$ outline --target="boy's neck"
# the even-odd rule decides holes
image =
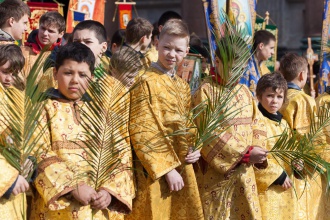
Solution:
[[[138,52],[142,51],[141,50],[141,46],[139,42],[135,44],[126,43],[126,44]]]
[[[302,83],[297,79],[295,79],[287,83],[292,83],[296,85],[301,89],[303,89],[304,85],[302,85]]]

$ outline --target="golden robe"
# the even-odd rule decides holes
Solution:
[[[137,87],[131,91],[131,100],[130,131],[131,139],[135,153],[138,159],[135,164],[136,174],[137,195],[133,203],[133,210],[131,214],[125,217],[125,219],[181,220],[185,219],[190,220],[199,219],[203,219],[202,209],[198,191],[198,188],[192,164],[186,164],[184,159],[188,152],[188,148],[193,145],[193,135],[178,134],[173,136],[173,132],[189,128],[190,126],[186,116],[190,111],[191,99],[189,85],[176,75],[172,78],[156,69],[152,67],[137,80]],[[184,187],[179,191],[171,193],[164,175],[175,168],[182,176],[184,183]]]
[[[326,219],[324,213],[324,196],[322,186],[322,182],[324,181],[318,173],[312,175],[306,175],[306,181],[304,180],[294,179],[294,185],[298,197],[297,206],[298,213],[297,214],[296,219],[303,220],[313,220]],[[316,104],[314,99],[306,94],[301,90],[292,89],[288,89],[287,96],[287,101],[283,105],[280,111],[283,115],[283,117],[288,123],[291,129],[295,130],[302,135],[308,133],[310,130],[311,122],[311,118],[315,117],[316,109]]]
[[[19,172],[7,162],[5,158],[0,154],[0,170],[1,168],[0,177],[0,207],[1,219],[19,220],[24,219],[23,216],[26,216],[26,196],[24,192],[16,196],[12,194],[10,195],[9,199],[3,198],[4,193],[9,189],[16,180],[19,174]],[[5,111],[6,106],[7,102],[7,97],[5,96],[4,89],[0,82],[0,109],[1,113],[0,118],[0,127],[1,141],[6,141],[7,135],[4,133],[8,126],[7,122],[8,120],[8,116]],[[8,89],[16,89],[12,87]]]
[[[263,220],[294,220],[297,213],[297,199],[293,187],[287,190],[284,190],[281,185],[276,185],[272,184],[280,177],[284,170],[289,178],[292,180],[295,178],[289,165],[280,160],[276,160],[270,153],[267,158],[267,167],[265,168],[254,166],[258,192]],[[289,127],[287,123],[283,118],[280,122],[272,120],[266,117],[264,117],[259,123],[260,132],[256,132],[254,138],[257,138],[264,142],[261,146],[265,149],[271,150],[279,138],[275,136],[281,135]]]
[[[256,181],[253,167],[247,163],[240,163],[243,157],[253,143],[254,123],[259,119],[258,113],[259,113],[251,93],[245,85],[238,84],[233,89],[228,91],[228,97],[233,96],[227,105],[229,109],[225,112],[235,112],[233,116],[229,116],[229,120],[228,125],[225,125],[226,130],[215,139],[210,143],[201,149],[202,159],[200,165],[200,169],[197,176],[204,214],[204,219],[252,219],[254,220],[261,219],[261,213],[256,184]],[[193,107],[205,100],[209,97],[214,98],[212,94],[217,95],[220,88],[219,84],[213,86],[209,83],[204,83],[193,97]],[[198,119],[197,124],[199,125]]]
[[[259,69],[260,77],[268,73],[270,73],[270,71],[266,65],[266,62],[265,61],[261,62],[261,63],[259,67]]]
[[[48,129],[44,132],[44,136],[40,142],[46,143],[41,145],[42,154],[38,159],[38,175],[34,183],[38,192],[34,199],[31,219],[58,219],[62,220],[79,219],[96,219],[124,219],[123,213],[129,213],[132,208],[132,177],[130,169],[131,153],[124,138],[118,143],[118,146],[127,146],[127,148],[120,153],[121,164],[114,169],[110,177],[99,189],[105,190],[111,194],[112,200],[108,209],[102,210],[92,210],[90,205],[83,206],[68,194],[83,180],[87,185],[91,185],[91,180],[86,178],[82,179],[77,178],[77,173],[86,172],[90,169],[88,163],[82,158],[87,158],[86,148],[71,141],[79,141],[78,137],[82,137],[84,130],[82,126],[79,122],[79,110],[74,109],[79,105],[80,110],[86,110],[86,103],[81,101],[76,103],[68,102],[64,102],[59,99],[49,99],[45,101],[44,113],[40,123],[41,127],[47,126]],[[128,134],[122,134],[125,138]],[[126,127],[121,130],[127,131]]]

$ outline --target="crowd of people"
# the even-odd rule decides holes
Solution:
[[[0,148],[0,211],[2,219],[139,219],[174,219],[240,219],[267,220],[330,219],[330,205],[328,198],[327,165],[330,159],[327,151],[330,140],[326,123],[315,138],[312,131],[321,119],[319,109],[327,111],[330,98],[330,89],[314,99],[303,91],[308,77],[308,63],[305,57],[292,53],[285,54],[280,61],[279,71],[270,72],[264,64],[274,53],[276,37],[266,30],[257,31],[254,36],[252,58],[246,40],[237,32],[223,35],[218,41],[214,59],[209,55],[201,40],[194,34],[190,34],[187,26],[179,14],[169,11],[163,14],[155,26],[143,18],[133,18],[127,25],[127,29],[116,31],[108,46],[106,30],[101,23],[91,20],[85,20],[76,25],[72,33],[65,33],[65,19],[57,12],[47,12],[41,16],[38,29],[31,32],[26,42],[19,46],[14,42],[22,39],[31,15],[29,7],[20,0],[4,0],[0,5],[0,131],[1,135]],[[202,75],[199,88],[192,93],[188,83],[177,75],[177,69],[188,53],[200,54],[202,63]],[[261,76],[255,88],[249,88],[240,82],[249,60],[253,59]],[[18,155],[25,155],[20,168],[15,167],[6,147],[20,151]],[[279,144],[288,145],[288,141],[278,141],[286,135],[295,147],[287,148],[284,154],[275,154],[273,148]],[[31,124],[24,138],[18,136],[16,124]],[[25,138],[29,151],[15,146]],[[214,67],[208,69],[210,59],[213,59]],[[24,97],[22,103],[12,97]],[[34,111],[24,112],[25,106]]]

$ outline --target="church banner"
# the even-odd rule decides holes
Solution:
[[[122,29],[126,29],[126,27],[128,23],[132,18],[132,5],[128,4],[120,4],[119,3],[118,8],[119,14],[118,12],[119,20],[119,28]]]
[[[237,31],[241,34],[242,38],[244,38],[248,44],[252,44],[252,37],[254,33],[256,17],[256,9],[257,1],[255,0],[203,0],[203,4],[205,13],[206,22],[208,29],[208,36],[209,40],[211,57],[214,58],[214,52],[217,46],[216,39],[220,39],[223,32],[224,22],[223,12],[226,11],[229,18],[235,26]],[[251,92],[255,95],[255,91],[256,85],[260,77],[260,75],[258,71],[257,64],[253,58],[251,58],[248,63],[248,68],[241,78],[240,83],[245,85],[250,88]],[[231,8],[227,11],[227,5]]]
[[[98,21],[103,24],[104,24],[104,19],[105,1],[103,0],[70,0],[68,12],[67,17],[67,26],[66,31],[69,33],[73,31],[74,21],[73,16],[75,11],[78,12],[84,13],[86,15],[85,18],[87,20],[93,20]]]
[[[330,46],[330,30],[329,26],[330,22],[330,7],[329,9],[330,0],[326,0],[324,1],[323,22],[322,32],[321,53],[321,64],[320,68],[319,79],[318,94],[321,94],[325,92],[326,88],[329,83],[328,80],[328,76],[330,69],[329,44]]]

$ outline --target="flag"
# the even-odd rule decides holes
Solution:
[[[73,22],[72,27],[74,28],[79,22],[84,21],[86,17],[86,13],[77,11],[73,11]]]
[[[67,15],[66,31],[70,33],[71,32],[73,31],[74,19],[74,12],[80,12],[85,14],[85,20],[93,20],[98,21],[103,24],[104,24],[104,17],[105,1],[103,0],[70,0],[69,5],[69,12]]]
[[[118,7],[119,14],[118,12],[119,19],[119,28],[122,29],[126,29],[126,27],[128,23],[132,18],[132,5],[130,4],[119,4]]]
[[[321,64],[320,68],[319,77],[318,94],[320,94],[324,93],[329,82],[328,81],[328,76],[330,69],[329,62],[330,64],[329,52],[329,48],[328,46],[330,42],[329,40],[330,32],[329,26],[330,22],[330,14],[329,16],[330,11],[329,4],[330,4],[330,0],[326,0],[324,1],[323,22],[322,34],[321,49]]]

